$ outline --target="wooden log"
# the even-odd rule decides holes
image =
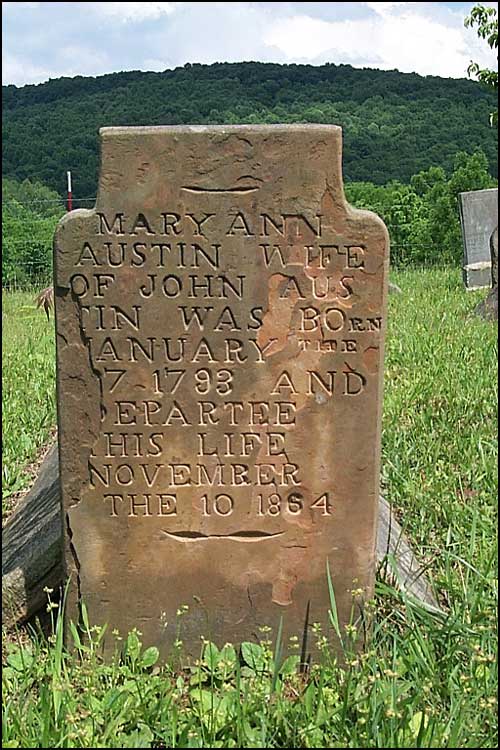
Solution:
[[[47,603],[46,588],[58,590],[63,582],[62,551],[62,530],[58,454],[57,444],[54,444],[45,457],[33,487],[20,502],[3,529],[2,566],[2,615],[4,626],[26,621],[41,611]],[[381,496],[380,502],[377,556],[379,571],[386,579],[431,610],[440,611],[424,571],[396,519],[388,502]]]
[[[45,588],[58,589],[61,584],[63,576],[62,565],[62,530],[58,456],[57,444],[53,444],[41,465],[39,472],[32,488],[23,498],[8,520],[3,530],[2,561],[2,618],[4,625],[27,620],[43,608],[47,600]]]
[[[402,528],[396,518],[389,502],[381,495],[379,499],[379,508],[377,548],[378,576],[402,591],[411,599],[418,602],[429,611],[438,614],[443,614],[426,574],[427,568],[418,558]]]

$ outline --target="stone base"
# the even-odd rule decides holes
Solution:
[[[492,267],[491,262],[482,262],[468,265],[463,268],[463,281],[468,291],[472,291],[491,287],[491,271]]]

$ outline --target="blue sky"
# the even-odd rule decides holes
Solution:
[[[286,63],[348,63],[358,67],[372,67],[431,75],[466,77],[471,58],[488,67],[497,67],[496,57],[474,30],[464,29],[463,20],[474,3],[442,2],[72,2],[3,2],[2,6],[3,30],[3,83],[20,85],[42,82],[54,77],[81,75],[93,76],[124,70],[163,70],[193,62],[205,63],[250,60]]]

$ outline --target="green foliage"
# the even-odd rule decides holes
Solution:
[[[465,20],[465,27],[472,27],[477,26],[477,30],[478,36],[486,41],[491,49],[498,49],[498,10],[493,7],[488,7],[478,4],[472,8],[470,15]],[[494,89],[498,89],[498,71],[480,67],[478,63],[471,61],[468,70],[469,76],[475,76],[481,82]],[[495,125],[498,120],[498,109],[491,114],[491,123]]]
[[[22,285],[34,279],[49,280],[52,267],[52,246],[55,227],[64,210],[60,196],[54,191],[40,183],[25,180],[21,183],[13,179],[2,178],[2,285],[16,283]]]
[[[25,487],[31,477],[21,469],[34,458],[47,439],[56,419],[55,398],[55,348],[53,318],[49,324],[44,314],[34,306],[35,292],[2,292],[3,317],[2,377],[2,406],[3,422],[2,439],[3,455],[2,478],[2,496],[8,506],[13,495]],[[3,502],[3,510],[7,509]]]
[[[495,94],[476,82],[370,69],[356,69],[348,65],[282,65],[250,62],[244,63],[190,64],[160,73],[134,71],[93,77],[60,78],[38,85],[3,87],[3,155],[4,173],[17,179],[35,178],[64,194],[66,170],[72,169],[75,197],[84,198],[96,195],[98,160],[98,130],[100,126],[123,125],[152,125],[322,122],[342,125],[344,133],[344,171],[347,181],[370,182],[381,185],[396,180],[407,184],[413,175],[433,165],[451,172],[456,153],[466,147],[469,151],[484,150],[494,176],[497,169],[496,137],[486,121],[495,103]]]
[[[459,215],[458,196],[460,192],[483,189],[493,187],[497,182],[489,175],[487,160],[483,152],[478,151],[473,154],[457,152],[452,173],[448,180],[443,169],[439,167],[432,167],[413,176],[408,186],[394,181],[385,186],[376,186],[369,183],[351,183],[346,185],[346,194],[352,205],[373,210],[381,216],[387,224],[391,238],[391,262],[393,266],[424,265],[438,264],[460,266],[463,248]]]
[[[63,200],[59,194],[45,185],[39,182],[26,179],[21,182],[7,177],[2,177],[2,201],[7,207],[12,201],[24,208],[34,211],[41,217],[54,217],[59,218],[64,209]]]

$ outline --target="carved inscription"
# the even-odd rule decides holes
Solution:
[[[335,504],[335,476],[330,476],[326,491],[316,498],[304,485],[304,467],[287,459],[287,431],[294,428],[307,399],[358,398],[373,375],[363,355],[377,345],[383,318],[354,315],[352,306],[365,272],[366,247],[335,243],[335,232],[322,226],[322,216],[260,211],[257,220],[240,210],[234,215],[199,212],[194,208],[181,214],[176,206],[155,215],[95,212],[95,239],[83,241],[69,286],[79,308],[82,329],[102,385],[102,432],[89,461],[89,485],[103,496],[102,512],[116,518],[123,513],[136,520],[159,516],[175,520],[182,502],[203,516],[229,518],[240,504],[254,517],[298,515],[304,512],[331,517]],[[234,400],[235,386],[249,364],[266,369],[266,359],[276,351],[279,338],[265,335],[266,302],[256,305],[246,275],[229,269],[231,237],[238,233],[249,239],[247,252],[262,269],[261,283],[294,312],[297,351],[320,353],[315,369],[282,369],[273,376],[257,401]],[[194,459],[174,462],[169,446],[178,430],[188,431]],[[116,304],[119,276],[134,267],[125,299]],[[259,239],[275,234],[273,248]],[[157,321],[152,325],[152,307]]]
[[[289,607],[290,629],[302,627],[307,601],[328,601],[324,581],[328,561],[339,598],[340,617],[345,620],[351,604],[347,589],[356,577],[369,595],[373,574],[370,558],[375,532],[379,442],[381,363],[384,331],[387,234],[379,219],[346,207],[338,171],[339,133],[337,128],[301,129],[224,129],[132,129],[104,130],[100,191],[95,210],[72,213],[59,227],[56,243],[60,434],[68,568],[76,579],[74,599],[87,598],[95,604],[92,616],[126,628],[136,624],[120,603],[130,587],[139,592],[141,619],[152,643],[160,640],[156,586],[174,613],[184,597],[202,602],[223,641],[250,638],[255,617],[267,622],[267,606]],[[308,169],[300,165],[301,132],[312,140]],[[187,628],[194,638],[200,624],[194,615]]]

